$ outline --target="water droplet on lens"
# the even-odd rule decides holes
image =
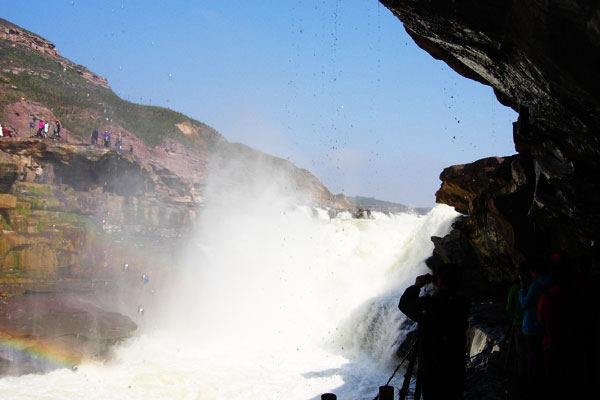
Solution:
[[[72,369],[73,372],[76,372],[78,370],[78,366],[77,365],[73,365],[71,369]]]
[[[139,306],[138,309],[138,314],[142,316],[144,315],[144,308],[141,306]]]
[[[126,262],[123,267],[123,270],[126,271],[127,271],[129,266]]]

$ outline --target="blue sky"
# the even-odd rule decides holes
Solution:
[[[134,102],[169,107],[211,125],[231,141],[240,142],[289,160],[311,171],[335,193],[369,196],[416,206],[432,206],[435,202],[434,193],[440,186],[439,175],[444,167],[473,161],[488,156],[514,154],[511,123],[517,118],[516,113],[497,102],[490,88],[464,78],[417,47],[405,32],[401,22],[375,0],[206,1],[102,0],[0,0],[2,17],[54,42],[62,55],[107,78],[113,90],[123,98]]]

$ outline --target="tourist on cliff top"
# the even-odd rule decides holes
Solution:
[[[527,376],[527,353],[524,341],[524,337],[522,329],[524,314],[524,310],[519,300],[520,283],[515,283],[509,291],[506,306],[506,310],[511,320],[512,326],[512,332],[511,339],[514,345],[514,352],[517,363],[517,376],[523,384]],[[518,276],[521,281],[521,275],[528,275],[529,271],[523,268],[519,268]],[[508,355],[510,358],[511,354]]]
[[[464,392],[466,332],[468,326],[469,300],[465,297],[457,294],[461,279],[460,267],[454,264],[443,264],[437,270],[435,276],[429,275],[422,275],[417,277],[414,284],[406,289],[399,302],[399,309],[408,317],[418,323],[418,378],[422,383],[423,396],[424,400],[449,399],[461,399]],[[436,290],[435,294],[431,296],[419,296],[421,289],[429,283],[433,283]]]
[[[41,180],[43,172],[42,166],[39,164],[38,164],[35,170],[34,184],[35,183],[42,183]]]
[[[104,138],[103,136],[104,142],[104,147],[110,148],[110,138],[111,132],[107,131],[104,132]]]
[[[60,123],[57,119],[55,122],[54,133],[53,138],[56,139],[60,139],[60,135],[61,127]]]
[[[3,134],[3,129],[1,123],[0,124],[0,137],[1,137],[5,136]]]
[[[33,134],[35,127],[36,117],[33,117],[31,121],[30,119],[29,125],[30,129],[30,134]]]
[[[543,388],[542,384],[544,375],[543,370],[542,340],[543,330],[538,321],[538,302],[541,295],[548,287],[550,279],[548,275],[548,266],[545,260],[535,258],[525,261],[521,266],[524,270],[528,270],[530,274],[525,273],[520,276],[520,284],[519,299],[521,304],[525,311],[522,328],[527,349],[528,379],[532,393],[539,389]]]
[[[45,122],[44,125],[44,137],[46,138],[48,137],[49,129],[50,125],[49,122]]]
[[[38,130],[36,136],[42,138],[43,136],[42,132],[43,132],[44,127],[44,123],[43,120],[40,119],[40,121],[38,125]]]
[[[117,137],[115,144],[115,148],[120,149],[122,148],[122,136],[121,132],[118,132]]]
[[[98,142],[99,133],[97,128],[94,128],[93,132],[92,133],[91,140],[91,144],[97,144]]]
[[[28,169],[28,165],[29,164],[25,163],[22,169],[22,171],[20,175],[20,181],[25,182],[27,181]]]

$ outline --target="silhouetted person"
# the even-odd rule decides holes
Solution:
[[[414,285],[408,287],[400,299],[399,308],[406,316],[418,323],[418,376],[422,384],[423,396],[424,400],[451,399],[461,399],[464,392],[466,332],[468,325],[469,301],[466,297],[457,294],[461,279],[460,267],[453,264],[443,264],[438,269],[435,276],[423,275],[417,277]],[[419,297],[421,288],[430,283],[432,278],[437,292],[433,295]]]
[[[514,345],[513,347],[517,366],[517,373],[520,383],[524,383],[526,381],[527,373],[527,353],[522,328],[524,315],[525,311],[521,305],[519,299],[520,283],[515,283],[511,288],[507,297],[506,310],[512,323],[512,334],[511,339]],[[522,280],[521,276],[529,274],[529,271],[519,267],[519,280]]]
[[[554,262],[549,287],[540,297],[538,305],[538,320],[544,331],[543,342],[544,365],[546,376],[546,385],[549,389],[550,398],[569,398],[582,397],[592,381],[593,365],[596,361],[592,351],[596,339],[594,331],[594,321],[597,317],[597,304],[593,304],[598,295],[592,293],[589,276],[589,266],[591,266],[591,259],[583,257],[572,257],[563,251],[553,254]]]
[[[520,285],[519,298],[521,305],[525,311],[522,328],[525,340],[527,351],[529,394],[533,398],[542,396],[544,375],[543,368],[542,341],[543,330],[538,321],[538,301],[543,292],[547,289],[550,279],[548,275],[548,266],[544,259],[527,259],[520,267],[525,271],[530,271],[530,274],[524,273],[520,275]]]

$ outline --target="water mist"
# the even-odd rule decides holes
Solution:
[[[325,392],[335,392],[339,399],[373,398],[394,368],[396,347],[403,334],[400,328],[404,317],[397,309],[398,295],[426,268],[423,261],[432,251],[431,235],[446,235],[456,214],[450,207],[438,206],[425,216],[410,214],[389,215],[374,213],[374,219],[357,220],[344,213],[331,220],[325,212],[306,205],[306,198],[286,171],[258,159],[222,163],[212,174],[205,192],[205,206],[200,214],[196,231],[188,249],[182,254],[173,256],[175,275],[161,292],[160,309],[150,311],[140,336],[122,345],[109,364],[92,363],[80,366],[76,373],[60,370],[44,376],[25,376],[0,380],[0,390],[13,397],[62,399],[70,396],[103,399],[313,399]],[[26,391],[33,385],[45,387],[43,397]]]

